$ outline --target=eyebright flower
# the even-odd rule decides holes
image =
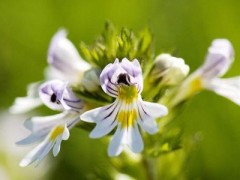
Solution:
[[[59,30],[54,36],[51,41],[48,52],[48,62],[50,65],[46,71],[48,79],[57,79],[66,80],[70,82],[70,83],[77,84],[79,83],[84,72],[90,69],[91,66],[87,62],[82,59],[74,45],[73,45],[71,41],[66,38],[67,34],[65,30]]]
[[[204,64],[187,78],[183,83],[176,97],[173,101],[175,104],[203,89],[207,89],[213,91],[218,94],[225,97],[239,105],[240,105],[240,77],[229,78],[225,79],[218,78],[222,76],[227,72],[231,65],[234,59],[234,52],[233,48],[231,44],[228,40],[224,39],[217,39],[212,42],[212,45],[208,48],[208,53],[205,60]]]
[[[53,155],[55,156],[59,153],[60,149],[61,141],[69,139],[69,129],[73,127],[80,119],[80,114],[83,107],[83,102],[76,97],[67,85],[67,84],[59,80],[53,80],[45,83],[40,86],[39,95],[45,105],[54,110],[58,110],[62,111],[62,113],[55,115],[43,117],[35,117],[31,118],[25,122],[25,127],[31,131],[31,135],[16,143],[22,145],[40,142],[35,148],[26,155],[20,163],[20,166],[25,166],[29,165],[35,161],[37,165],[47,154],[53,147]]]
[[[128,59],[124,58],[121,63],[117,58],[114,63],[109,64],[105,67],[100,75],[101,86],[104,92],[117,99],[112,104],[94,109],[86,112],[81,115],[81,119],[87,122],[95,122],[97,125],[90,134],[90,138],[98,138],[107,134],[113,130],[116,125],[117,129],[110,143],[108,150],[109,156],[118,156],[121,152],[126,144],[133,152],[137,153],[143,151],[143,142],[138,127],[139,125],[144,130],[151,134],[158,132],[158,127],[155,119],[166,115],[168,111],[166,107],[160,104],[143,101],[141,97],[141,93],[143,89],[143,80],[141,67],[137,59],[134,59],[131,63]]]

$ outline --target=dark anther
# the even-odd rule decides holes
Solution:
[[[51,96],[51,100],[50,98],[51,102],[55,103],[57,101],[57,97],[55,93],[54,92]]]
[[[130,78],[128,74],[120,74],[118,77],[117,83],[119,84],[122,83],[129,86],[130,84]]]

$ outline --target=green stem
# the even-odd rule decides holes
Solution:
[[[155,162],[156,163],[155,159],[151,158],[149,158],[143,157],[142,160],[143,165],[145,170],[147,179],[150,180],[157,180],[157,175],[156,166]]]

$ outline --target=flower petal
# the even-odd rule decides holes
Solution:
[[[46,155],[51,149],[53,145],[53,143],[48,141],[49,140],[45,140],[41,143],[31,151],[23,158],[19,164],[22,168],[23,167],[27,166],[36,161],[37,161],[38,164],[41,156],[42,157],[46,156]]]
[[[118,127],[109,145],[108,150],[108,155],[111,156],[118,156],[122,151],[124,147],[124,146],[127,142],[127,138],[126,133],[127,133],[126,128],[121,128],[121,126],[118,126]]]
[[[136,123],[134,124],[136,125],[125,128],[125,127],[123,128],[119,125],[109,145],[108,151],[108,155],[111,156],[118,156],[122,151],[126,144],[133,152],[138,153],[142,151],[143,149],[143,142],[137,125]]]
[[[128,145],[131,150],[136,153],[138,153],[142,151],[143,149],[143,143],[141,135],[139,131],[137,123],[136,122],[134,126],[130,126],[128,129]]]
[[[83,61],[74,45],[73,45],[71,41],[66,38],[67,34],[68,33],[64,30],[59,30],[54,36],[51,41],[48,52],[48,61],[53,67],[66,74],[69,74],[76,75],[77,72],[82,72],[89,69],[91,67],[90,66],[87,62]]]
[[[44,103],[45,105],[54,110],[60,110],[60,111],[64,110],[68,110],[80,112],[82,110],[83,106],[83,102],[75,96],[75,95],[69,87],[67,86],[68,84],[62,81],[58,80],[50,80],[52,81],[48,81],[41,85],[39,93],[39,95]]]
[[[112,116],[111,116],[120,102],[117,99],[115,102],[110,105],[109,105],[102,107],[101,107],[91,110],[88,111],[83,113],[80,117],[81,119],[82,120],[86,122],[98,122],[103,120],[109,117],[109,116],[114,117]]]
[[[103,70],[100,75],[100,80],[101,86],[104,92],[113,97],[117,97],[118,92],[116,80],[115,79],[115,83],[112,79],[115,73],[115,77],[116,75],[116,73],[120,74],[119,69],[121,69],[119,64],[119,60],[117,58],[113,64],[111,63],[106,66]]]
[[[117,97],[118,95],[119,88],[117,87],[123,83],[126,85],[135,85],[137,88],[139,93],[142,91],[143,85],[142,73],[141,68],[139,63],[136,59],[132,62],[131,62],[125,58],[120,63],[118,59],[117,58],[113,64],[109,64],[105,67],[100,75],[100,80],[102,88],[104,92],[113,97]]]
[[[107,122],[100,123],[99,122],[96,126],[91,132],[90,134],[90,138],[98,138],[104,136],[113,130],[113,128],[117,125],[117,121],[115,121],[109,118],[110,119],[106,119]]]
[[[66,110],[70,110],[80,112],[83,108],[83,102],[75,96],[75,94],[68,88],[66,88],[63,94],[63,96],[62,100],[60,100],[62,104],[65,109]]]
[[[37,132],[36,133],[44,129],[50,129],[57,124],[64,121],[65,120],[70,118],[71,114],[67,113],[68,112],[64,112],[59,114],[49,116],[39,117],[34,117],[30,119],[25,121],[24,125],[25,127],[33,132]]]
[[[44,140],[43,142],[42,142],[26,155],[22,160],[19,165],[23,167],[27,166],[36,161],[37,166],[39,162],[48,154],[50,150],[54,147],[53,153],[55,157],[56,156],[60,150],[60,145],[63,138],[62,138],[64,135],[66,140],[69,136],[69,133],[67,128],[66,125],[59,125],[55,126]]]
[[[69,137],[70,136],[68,128],[65,126],[63,134],[61,135],[57,138],[55,143],[53,147],[53,153],[54,157],[56,157],[60,151],[61,144],[62,140],[67,140]]]
[[[58,154],[60,152],[62,139],[60,137],[58,138],[57,139],[53,147],[53,155],[55,158]]]
[[[205,62],[201,68],[202,74],[205,78],[206,79],[211,79],[215,77],[219,77],[225,74],[225,73],[229,68],[234,58],[234,51],[232,46],[230,42],[226,39],[217,39],[213,41],[208,51],[207,58],[206,56]]]
[[[157,132],[158,130],[158,126],[155,120],[155,119],[166,115],[168,112],[167,108],[164,106],[156,103],[152,103],[139,100],[138,102],[137,100],[138,114],[138,122],[141,127],[142,128],[150,134],[153,134]]]
[[[142,129],[146,131],[150,134],[154,134],[158,132],[159,129],[157,124],[155,120],[155,119],[148,117],[147,119],[146,116],[147,115],[141,114],[141,118],[138,120],[138,124],[140,125]]]
[[[34,143],[40,141],[44,139],[46,134],[44,133],[39,133],[37,134],[33,133],[31,134],[25,138],[21,140],[16,142],[17,145],[26,145]]]
[[[48,80],[53,80],[57,79],[65,81],[75,82],[78,78],[77,78],[74,76],[65,74],[55,68],[51,66],[47,66],[49,67],[46,67],[44,71],[45,79]]]
[[[44,83],[40,86],[39,95],[45,105],[51,109],[56,110],[62,111],[64,109],[60,101],[62,100],[64,91],[67,85],[67,84],[62,81],[58,80],[52,80]]]
[[[64,112],[66,113],[62,113],[55,115],[51,116],[39,117],[34,117],[30,119],[25,121],[24,126],[33,133],[30,134],[30,135],[23,139],[15,143],[18,145],[23,145],[30,144],[35,142],[40,141],[45,138],[48,133],[50,132],[53,127],[60,123],[63,123],[63,121],[68,119],[70,115],[71,114]]]
[[[136,59],[135,59],[131,62],[126,58],[124,58],[121,63],[121,66],[132,78],[133,76],[134,82],[131,83],[137,84],[138,88],[138,92],[141,93],[143,88],[143,82],[142,71],[139,61]]]
[[[240,78],[239,76],[237,77],[226,79],[214,79],[210,82],[207,83],[209,84],[205,84],[205,88],[206,88],[213,91],[219,95],[220,95],[230,100],[238,105],[240,105]]]
[[[142,103],[138,103],[141,104],[143,110],[149,115],[155,118],[159,118],[168,114],[168,110],[166,106],[156,103],[147,102],[145,101],[140,102]]]
[[[66,123],[68,128],[70,129],[71,128],[80,120],[79,115],[78,113],[70,112],[65,112],[56,115],[41,117],[34,117],[28,120],[26,120],[24,124],[26,128],[30,130],[32,133],[28,136],[22,140],[18,141],[16,144],[20,145],[24,145],[33,143],[39,141],[40,141],[45,138],[48,133],[56,126],[60,124],[64,124]],[[69,135],[68,136],[65,132],[63,137],[64,141]]]
[[[106,106],[98,108],[88,111],[81,115],[81,119],[84,121],[89,122],[96,122],[97,124],[90,134],[90,137],[93,138],[98,138],[103,136],[107,134],[112,131],[112,130],[117,124],[117,122],[116,117],[118,113],[121,106],[121,105],[120,101],[116,100],[113,104]]]
[[[38,90],[41,84],[40,82],[36,82],[29,85],[27,89],[27,96],[25,97],[19,97],[15,99],[14,104],[10,107],[9,111],[12,113],[17,114],[21,113],[25,113],[42,105],[43,104],[40,98],[39,97]]]
[[[14,114],[19,114],[28,112],[42,105],[43,104],[40,98],[23,97],[19,97],[15,99],[14,104],[10,107],[9,111]]]

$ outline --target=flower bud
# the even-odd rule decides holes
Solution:
[[[94,92],[99,90],[100,88],[100,82],[99,78],[100,74],[100,70],[96,69],[91,69],[85,72],[81,81],[81,86],[85,89],[90,92]]]
[[[161,55],[157,56],[153,67],[150,73],[151,73],[151,76],[156,80],[158,79],[162,81],[166,85],[176,85],[180,83],[187,75],[189,72],[189,66],[185,64],[184,60],[182,58],[178,58],[174,57],[169,54],[159,54]]]

